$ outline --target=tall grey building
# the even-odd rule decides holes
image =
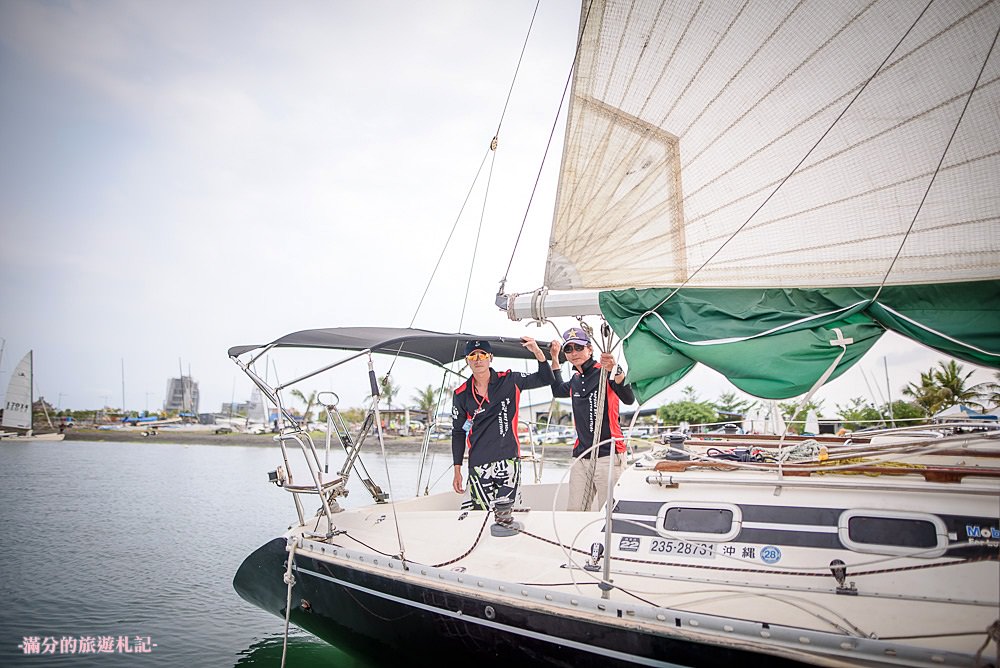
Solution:
[[[165,397],[164,410],[191,413],[198,413],[199,395],[198,383],[194,381],[192,377],[183,375],[179,378],[169,378]]]

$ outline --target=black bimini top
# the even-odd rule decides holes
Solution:
[[[410,328],[372,327],[344,327],[306,330],[292,333],[265,344],[236,346],[229,349],[229,357],[238,357],[248,352],[269,347],[290,347],[332,349],[352,351],[370,351],[422,360],[442,366],[463,358],[466,342],[470,340],[489,341],[495,357],[534,359],[534,354],[523,347],[518,337],[481,336],[461,333],[450,334]],[[549,343],[540,341],[539,345],[544,351]]]

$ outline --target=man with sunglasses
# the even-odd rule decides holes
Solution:
[[[568,508],[572,510],[590,510],[583,505],[590,485],[590,499],[596,495],[598,509],[606,503],[609,471],[607,458],[612,452],[610,439],[614,439],[614,470],[612,474],[615,482],[623,469],[625,457],[625,444],[619,422],[619,401],[632,405],[635,399],[631,386],[624,384],[625,374],[610,352],[602,352],[599,363],[593,359],[593,350],[588,334],[579,327],[564,331],[562,347],[558,339],[550,342],[550,352],[553,375],[552,391],[554,397],[571,397],[577,437],[573,452],[574,462],[571,469]],[[598,410],[598,392],[602,367],[608,370],[607,390],[602,414],[600,444],[596,454],[598,458],[596,469],[592,469],[593,444]],[[571,379],[563,382],[559,363],[560,347],[575,370]]]
[[[452,416],[453,420],[452,441],[454,470],[453,489],[460,494],[464,493],[461,469],[466,449],[469,457],[469,499],[461,507],[488,511],[496,503],[512,503],[516,501],[520,477],[520,451],[517,433],[519,399],[522,390],[549,386],[553,380],[552,372],[535,340],[529,337],[522,337],[522,346],[533,353],[538,363],[538,371],[532,374],[507,371],[498,372],[490,367],[493,356],[489,340],[468,340],[465,350],[467,362],[473,375],[454,392]]]

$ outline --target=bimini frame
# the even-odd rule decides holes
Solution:
[[[334,532],[333,515],[341,510],[337,498],[347,495],[346,486],[353,470],[377,503],[387,502],[389,495],[373,482],[360,458],[361,449],[373,428],[384,453],[384,442],[379,405],[381,394],[375,371],[373,353],[418,359],[454,372],[450,365],[464,357],[464,344],[471,339],[489,341],[496,356],[527,359],[534,356],[523,348],[519,339],[467,334],[449,334],[409,328],[330,328],[295,332],[263,345],[236,346],[229,350],[229,356],[277,409],[280,422],[279,431],[275,438],[279,445],[284,465],[271,473],[271,481],[292,493],[300,525],[305,525],[306,519],[300,494],[316,494],[323,504],[316,515],[316,527],[320,526],[320,516],[327,516],[327,532],[315,536],[329,538]],[[339,398],[334,392],[320,392],[320,402],[327,411],[326,456],[322,463],[314,442],[306,427],[298,422],[286,408],[282,399],[282,391],[360,357],[367,357],[371,406],[356,437],[352,436],[338,408]],[[253,366],[263,355],[278,347],[309,348],[349,351],[347,356],[287,382],[272,386],[253,370]],[[329,469],[329,453],[334,435],[347,456],[342,468],[333,474]],[[297,477],[290,464],[289,447],[292,443],[298,446],[307,468],[307,477]],[[423,454],[427,451],[430,434],[428,429],[424,434]]]

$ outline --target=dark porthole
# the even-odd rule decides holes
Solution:
[[[663,526],[666,531],[711,534],[725,534],[731,532],[733,525],[733,513],[730,509],[714,508],[703,508],[673,507],[666,510]]]
[[[937,527],[930,522],[922,520],[863,516],[854,516],[848,521],[849,538],[857,544],[884,545],[914,548],[932,548],[938,545]]]
[[[838,533],[841,543],[850,550],[868,553],[904,555],[922,558],[935,558],[945,553],[948,545],[948,532],[941,518],[929,513],[902,511],[883,511],[871,509],[854,509],[842,513],[838,522]]]

